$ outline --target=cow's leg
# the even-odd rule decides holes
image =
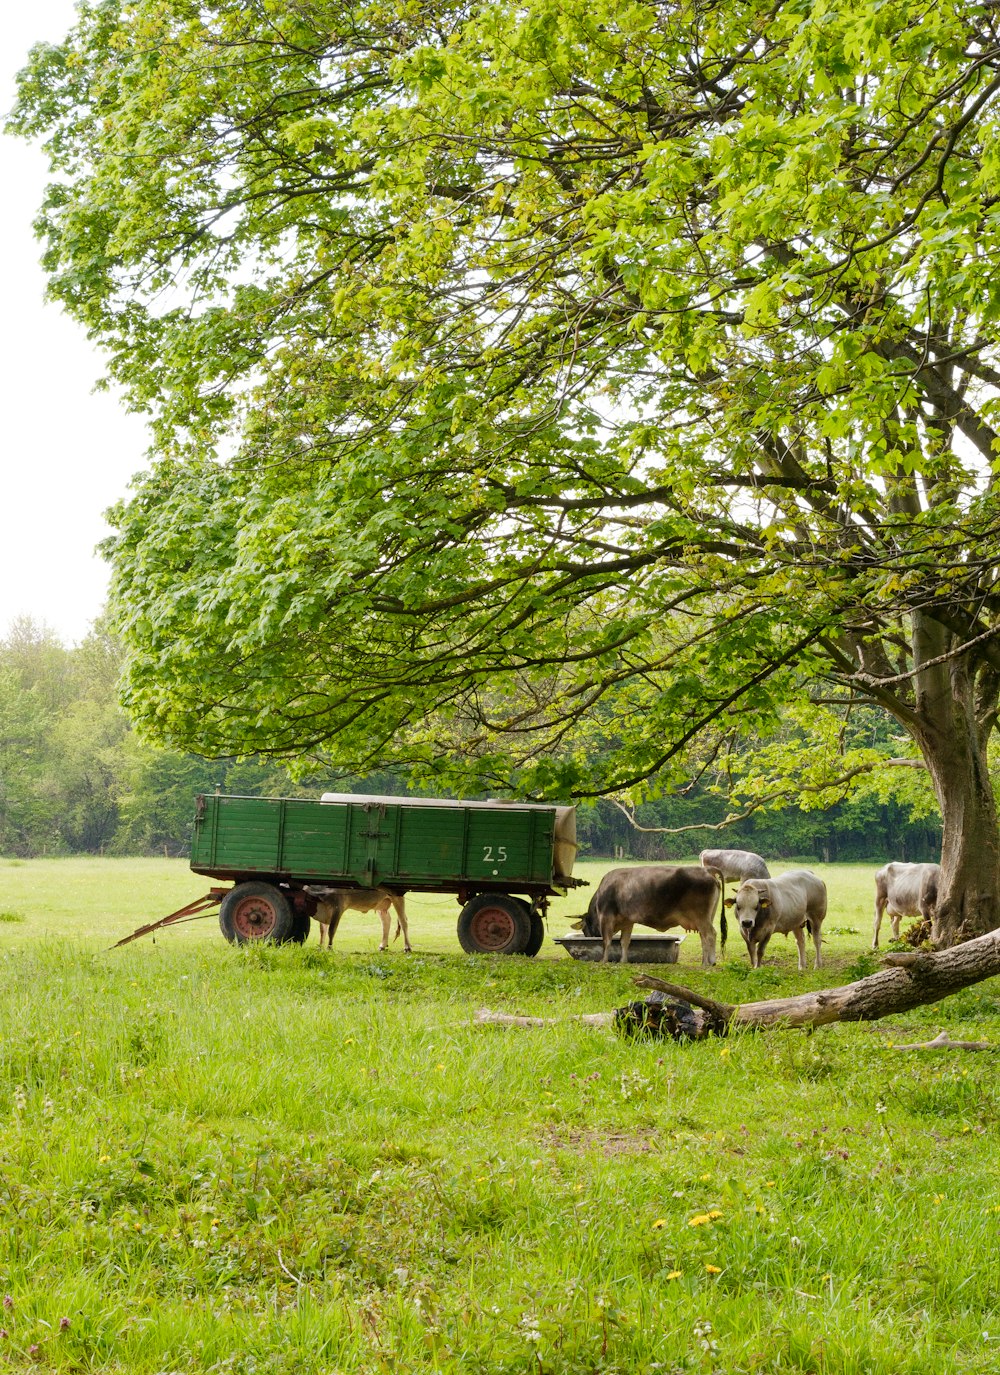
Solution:
[[[893,939],[897,941],[900,939],[901,913],[897,911],[890,910],[889,914]]]
[[[798,972],[805,972],[807,967],[806,961],[805,940],[805,930],[804,926],[800,926],[794,929],[794,934],[798,950]]]
[[[756,945],[756,968],[761,968],[765,951],[770,938],[770,933],[759,940]]]
[[[328,924],[331,916],[331,912],[329,907],[325,902],[318,903],[315,915],[319,928],[319,948],[323,950],[324,944],[324,937],[329,935],[329,928]]]
[[[338,928],[344,912],[345,908],[331,906],[326,930],[327,934],[327,948],[332,950],[332,939]]]
[[[396,939],[402,931],[404,942],[404,953],[411,953],[411,946],[409,941],[407,920],[405,908],[405,899],[403,895],[393,897],[392,901],[397,917]]]
[[[881,894],[877,894],[875,904],[874,927],[873,932],[872,949],[875,950],[879,948],[879,935],[881,923],[885,907],[885,897]]]
[[[815,950],[815,968],[819,969],[823,966],[822,948],[822,938],[821,934],[823,917],[812,921],[812,932]]]
[[[705,968],[716,965],[716,937],[713,923],[709,920],[698,927],[701,944],[702,967]]]
[[[628,950],[634,923],[627,922],[622,924],[620,934],[620,961],[624,966],[628,961]]]
[[[382,933],[382,937],[379,949],[381,952],[387,950],[389,942],[389,937],[391,930],[390,903],[388,899],[383,902],[378,904],[376,910],[381,923]]]

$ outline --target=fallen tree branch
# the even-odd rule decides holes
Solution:
[[[996,1050],[997,1046],[985,1041],[953,1041],[943,1029],[936,1037],[929,1041],[921,1043],[897,1044],[892,1048],[899,1050],[907,1051],[916,1050],[950,1050],[954,1049],[971,1051]]]
[[[995,931],[943,951],[892,954],[885,957],[886,968],[851,984],[790,997],[740,1005],[731,1009],[673,984],[670,995],[705,1008],[724,1020],[726,1028],[815,1027],[841,1021],[872,1021],[940,1000],[961,989],[1000,974],[1000,932]],[[639,975],[635,982],[647,987],[650,975]]]
[[[555,1025],[567,1021],[577,1021],[594,1026],[609,1026],[614,1022],[615,1012],[587,1014],[570,1014],[562,1017],[546,1018],[506,1014],[485,1009],[479,1009],[474,1013],[473,1020],[475,1024],[484,1024],[526,1027]]]
[[[633,980],[637,986],[655,990],[648,999],[605,1013],[552,1018],[522,1017],[479,1009],[474,1017],[475,1022],[520,1026],[543,1026],[571,1020],[597,1026],[613,1025],[622,1034],[662,1036],[681,1041],[728,1035],[732,1029],[812,1028],[837,1022],[873,1021],[941,1000],[954,992],[1000,974],[1000,931],[994,931],[941,952],[894,953],[886,956],[883,970],[847,985],[762,1002],[730,1005],[648,974],[640,974]],[[902,1049],[994,1049],[988,1043],[952,1042],[943,1033],[932,1042],[898,1047]]]
[[[727,1023],[737,1010],[737,1006],[719,1002],[711,999],[694,991],[647,974],[639,974],[632,980],[637,986],[654,989],[670,997],[687,1002],[718,1017]]]

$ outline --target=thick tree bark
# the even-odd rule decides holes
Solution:
[[[957,660],[933,674],[933,685],[923,683],[918,741],[932,778],[943,818],[942,877],[932,928],[932,940],[937,947],[950,947],[1000,926],[1000,842],[996,804],[987,763],[988,728],[984,727],[969,674],[963,660]]]
[[[938,1001],[959,990],[1000,974],[1000,932],[992,932],[942,952],[887,955],[884,970],[845,986],[740,1006],[720,1003],[649,975],[640,975],[634,980],[638,986],[655,989],[687,1005],[691,1017],[679,1036],[674,1029],[679,1020],[672,1014],[662,1019],[655,1003],[646,1022],[655,1026],[678,1039],[699,1039],[742,1027],[758,1029],[815,1027],[841,1021],[871,1021]],[[619,1009],[618,1025],[635,1029],[645,1022],[634,1004],[630,1009]]]

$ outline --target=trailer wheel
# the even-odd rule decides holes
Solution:
[[[506,894],[479,894],[466,903],[459,916],[457,931],[460,944],[466,953],[520,954],[526,952],[533,936],[531,915],[527,906],[521,901]]]
[[[220,929],[228,941],[241,945],[265,940],[280,943],[296,939],[296,915],[286,896],[272,884],[258,881],[249,881],[233,887],[222,901],[219,914]]]
[[[531,922],[531,935],[523,953],[530,957],[535,957],[539,952],[545,939],[545,928],[542,916],[538,911],[532,908],[529,913]]]

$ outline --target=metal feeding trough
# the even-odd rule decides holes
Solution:
[[[677,963],[680,946],[683,936],[633,936],[628,946],[628,964]],[[604,942],[598,937],[589,937],[581,935],[568,935],[554,938],[555,943],[562,945],[574,959],[595,962],[601,959]],[[609,962],[617,963],[621,961],[621,947],[619,938],[615,937],[611,944],[608,957]]]

